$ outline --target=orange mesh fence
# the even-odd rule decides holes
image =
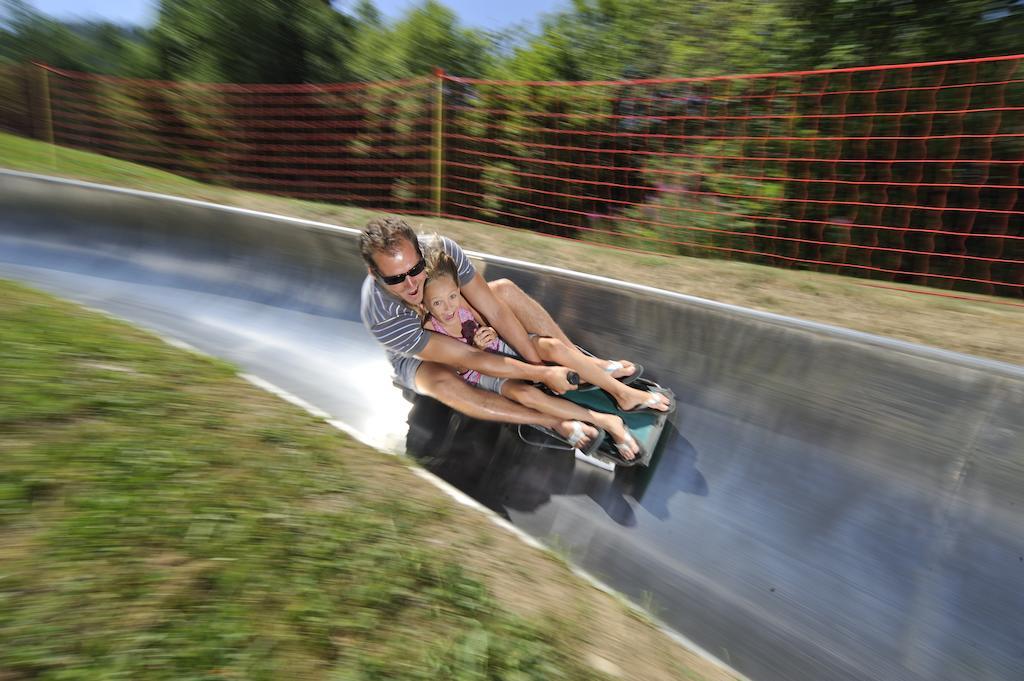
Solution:
[[[32,107],[32,94],[30,89],[31,79],[31,67],[22,65],[0,65],[0,130],[6,131],[25,136],[32,136],[43,137],[41,133],[33,127],[33,122],[38,118],[36,114],[39,107]]]
[[[581,83],[509,82],[446,78],[444,216],[498,223],[636,249],[719,257],[934,286],[1021,296],[1024,282],[1024,245],[1021,165],[1024,160],[1024,73],[1018,57],[969,61],[733,77]]]
[[[515,227],[622,248],[715,257],[1020,298],[1024,296],[1024,231],[1021,166],[1024,161],[1024,55],[963,61],[698,79],[547,83],[473,80],[447,76],[365,84],[287,85],[194,84],[109,78],[33,66],[0,68],[0,128],[140,163],[211,183],[310,200],[337,202],[401,213],[428,214]]]
[[[161,82],[113,78],[48,69],[48,84],[54,142],[151,166],[209,183],[308,200],[336,202],[406,213],[429,213],[431,200],[432,87],[428,79],[362,84],[295,85],[250,85]]]

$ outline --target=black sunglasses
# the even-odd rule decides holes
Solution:
[[[423,272],[426,266],[425,258],[421,256],[420,260],[411,268],[407,272],[390,276],[386,276],[377,271],[377,274],[384,283],[388,285],[394,285],[401,284],[408,277],[413,277],[418,275]]]

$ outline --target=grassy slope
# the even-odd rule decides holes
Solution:
[[[0,281],[0,679],[498,679],[721,679],[729,677],[683,651],[612,598],[581,582],[552,555],[529,549],[478,514],[469,514],[415,476],[400,460],[374,452],[285,403],[246,384],[226,364],[171,348],[140,331],[19,286]]]
[[[549,238],[523,231],[441,219],[416,218],[412,221],[420,231],[437,231],[454,237],[467,248],[646,284],[724,302],[812,320],[1013,363],[1024,364],[1024,344],[1014,341],[1024,333],[1024,307],[1005,304],[1011,300],[974,296],[964,300],[878,289],[852,278],[801,271],[793,271],[726,261],[627,253],[573,241]],[[0,133],[0,166],[171,194],[356,227],[377,213],[362,209],[298,201],[205,185],[134,164],[62,148],[52,150],[41,143]]]

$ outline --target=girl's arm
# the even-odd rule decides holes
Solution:
[[[495,329],[489,325],[487,321],[463,298],[461,298],[461,305],[467,309],[473,319],[478,325],[471,342],[472,344],[481,349],[486,349],[494,340],[502,340]]]
[[[487,283],[478,272],[470,282],[462,286],[463,297],[484,317],[503,339],[527,361],[533,364],[540,364],[542,360],[521,323],[507,305],[494,296]]]
[[[576,388],[568,380],[569,369],[561,366],[552,366],[528,364],[504,355],[486,352],[448,336],[430,331],[426,347],[417,355],[420,359],[467,369],[473,369],[483,374],[501,378],[510,378],[543,383],[559,395]]]

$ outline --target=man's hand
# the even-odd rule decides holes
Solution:
[[[487,352],[443,334],[428,331],[428,342],[425,348],[417,354],[420,359],[466,369],[473,369],[483,374],[500,378],[510,378],[535,383],[543,383],[559,395],[576,388],[579,375],[565,367],[525,363],[515,358],[498,353]]]
[[[561,395],[569,391],[577,389],[578,377],[573,371],[565,367],[559,366],[545,366],[539,368],[543,370],[541,381],[556,394]],[[576,382],[571,382],[569,376],[571,374],[576,378]]]
[[[473,342],[475,346],[481,349],[486,349],[488,345],[498,338],[497,332],[491,326],[480,326],[477,330],[473,338]]]

